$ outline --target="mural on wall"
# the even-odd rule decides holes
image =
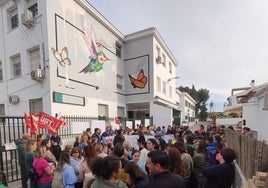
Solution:
[[[133,88],[137,88],[142,89],[146,86],[147,82],[147,78],[144,74],[144,70],[142,69],[141,69],[137,76],[137,78],[135,78],[129,74],[128,73],[130,81],[130,82],[133,87]]]
[[[101,44],[97,42],[96,43],[95,35],[92,29],[91,29],[87,26],[85,29],[85,33],[81,33],[87,48],[90,54],[89,58],[89,62],[87,66],[82,69],[79,73],[83,73],[86,74],[89,72],[98,72],[103,69],[103,64],[108,60],[110,60],[104,55],[106,54],[102,51],[98,51],[98,47],[101,47]]]
[[[143,55],[141,56],[135,57],[128,59],[126,59],[124,63],[125,65],[125,70],[124,77],[127,78],[125,86],[125,95],[134,95],[145,94],[150,93],[150,82],[149,59],[149,55]]]
[[[87,23],[90,18],[78,15],[80,14],[75,15],[70,11],[66,11],[63,17],[62,17],[55,13],[55,45],[51,48],[53,56],[53,60],[56,59],[55,63],[57,64],[57,77],[65,79],[65,82],[60,83],[61,86],[67,88],[76,88],[80,87],[77,83],[92,87],[101,93],[105,93],[104,89],[109,90],[109,93],[114,93],[110,86],[108,87],[106,83],[110,81],[112,76],[116,69],[115,63],[112,63],[112,59],[116,56],[115,52],[115,39],[103,34],[103,28],[96,24],[92,27],[93,23]],[[103,64],[109,62],[106,66]]]
[[[55,50],[56,49],[52,47],[52,49],[51,47],[54,56],[58,62],[62,67],[65,67],[67,65],[71,65],[71,61],[69,57],[68,56],[68,48],[66,47],[65,46],[59,54],[59,52]]]

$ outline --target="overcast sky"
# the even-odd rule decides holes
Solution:
[[[259,85],[268,81],[268,0],[155,0],[92,0],[87,0],[120,31],[125,35],[150,27],[156,27],[160,34],[179,63],[177,70],[177,75],[181,77],[177,81],[178,86],[184,86],[192,87],[193,84],[196,89],[204,88],[209,90],[210,98],[208,102],[212,101],[215,106],[215,111],[222,111],[224,102],[231,93],[231,88],[246,87],[250,85],[251,80],[255,79],[255,84]]]

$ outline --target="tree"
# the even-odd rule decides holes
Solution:
[[[193,84],[192,88],[180,86],[178,89],[182,92],[187,92],[196,102],[196,106],[195,110],[196,118],[197,118],[201,121],[206,121],[206,120],[208,116],[207,107],[206,109],[207,104],[206,104],[209,98],[209,91],[206,89],[199,89],[197,92],[194,86]]]

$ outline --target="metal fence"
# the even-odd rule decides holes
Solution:
[[[22,137],[22,134],[29,131],[24,121],[23,117],[0,116],[0,170],[5,172],[8,176],[9,182],[17,181],[21,179],[21,174],[19,165],[18,160],[18,152],[15,144],[15,140]],[[72,116],[68,116],[64,118],[66,119],[68,125],[75,121],[80,122],[88,122],[94,119],[99,119],[97,118],[84,117]],[[64,139],[64,138],[75,137],[76,135],[72,133],[71,127],[67,126],[66,128],[61,128],[59,131],[59,136]],[[46,129],[38,129],[37,134],[45,134],[47,133]]]
[[[255,175],[256,171],[259,171],[268,172],[268,145],[253,138],[243,135],[240,134],[242,133],[235,132],[229,129],[226,129],[226,141],[229,147],[233,148],[237,153],[237,158],[236,160],[240,167],[243,173],[247,179],[251,178]]]
[[[0,170],[5,172],[8,176],[9,182],[20,180],[21,178],[20,168],[18,162],[18,152],[16,146],[14,142],[16,139],[21,138],[23,133],[29,132],[28,128],[27,128],[23,117],[0,116]],[[64,118],[67,123],[67,127],[59,129],[58,134],[62,139],[73,138],[79,134],[74,134],[71,126],[75,122],[86,122],[84,123],[90,126],[84,126],[83,130],[87,130],[85,129],[91,126],[90,125],[91,120],[104,120],[108,125],[114,119],[110,118],[110,119],[103,117],[97,117],[75,116],[65,116]],[[126,118],[120,118],[123,127],[125,127],[127,121],[132,122],[132,127],[135,128],[135,120],[131,120]],[[44,129],[38,129],[36,134],[46,134],[48,130]],[[150,124],[152,124],[152,118],[150,118]],[[101,130],[104,131],[106,130]]]

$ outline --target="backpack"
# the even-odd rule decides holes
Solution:
[[[29,168],[28,172],[29,174],[29,178],[33,181],[38,182],[38,181],[42,176],[44,174],[44,170],[43,173],[39,176],[35,169],[35,167],[40,160],[38,160],[34,167],[33,165]]]
[[[52,188],[64,188],[63,181],[63,170],[61,171],[57,169],[54,171],[54,174],[52,182]]]

